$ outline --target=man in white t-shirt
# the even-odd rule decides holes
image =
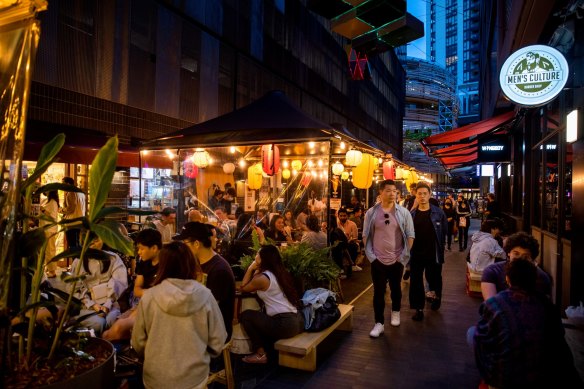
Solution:
[[[155,220],[153,223],[156,228],[160,233],[162,237],[162,243],[164,244],[172,242],[172,238],[176,221],[176,212],[174,208],[168,207],[162,210],[160,214],[161,218],[159,220]]]

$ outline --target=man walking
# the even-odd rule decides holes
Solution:
[[[410,251],[415,239],[414,227],[410,213],[403,207],[396,203],[397,191],[394,180],[383,180],[378,187],[379,197],[381,201],[367,211],[364,222],[363,240],[365,245],[365,253],[371,264],[371,272],[374,290],[373,305],[374,305],[375,325],[370,333],[370,337],[379,337],[384,331],[384,316],[386,283],[389,281],[392,303],[391,326],[400,326],[401,290],[401,280],[404,267],[409,261]]]
[[[423,310],[425,302],[424,272],[429,285],[432,310],[438,310],[441,304],[442,282],[442,265],[444,261],[444,249],[448,226],[447,218],[440,207],[430,204],[431,191],[429,185],[424,182],[418,182],[416,189],[416,200],[419,206],[411,212],[416,236],[417,238],[413,244],[410,265],[411,278],[409,295],[410,299],[410,307],[416,311],[412,319],[420,322],[424,316]]]
[[[70,220],[85,216],[85,210],[86,198],[84,192],[70,192],[65,192],[63,207],[61,208],[61,212],[63,215],[63,219]],[[68,228],[65,232],[68,248],[80,247],[79,236],[80,238],[80,228]],[[70,177],[63,177],[62,183],[75,186],[75,181]]]

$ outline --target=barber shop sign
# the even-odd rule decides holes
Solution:
[[[533,107],[543,105],[554,99],[561,91],[565,85],[569,75],[568,64],[562,53],[551,47],[542,45],[533,45],[521,49],[512,54],[504,63],[500,73],[500,85],[505,96],[517,104],[528,107]]]

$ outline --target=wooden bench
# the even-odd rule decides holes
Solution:
[[[466,264],[464,265],[467,267],[466,276],[466,291],[469,296],[474,297],[482,297],[481,284],[482,273],[476,273],[471,271]]]
[[[330,327],[320,332],[304,332],[291,338],[278,340],[275,344],[275,349],[279,351],[279,365],[296,369],[308,371],[316,371],[316,347],[330,334],[335,330],[352,332],[353,322],[353,305],[339,304],[339,309],[341,313],[341,317]]]

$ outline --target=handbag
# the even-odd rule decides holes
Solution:
[[[315,310],[315,316],[313,321],[308,329],[305,330],[308,332],[318,332],[323,330],[329,327],[333,324],[340,318],[341,314],[335,299],[334,296],[329,296],[326,301],[322,306]]]
[[[461,227],[465,227],[467,226],[467,222],[466,217],[465,218],[464,216],[459,218],[459,226]]]
[[[108,289],[108,285],[107,283],[104,283],[96,285],[95,286],[91,288],[91,297],[94,302],[101,305],[108,301],[109,300]]]

